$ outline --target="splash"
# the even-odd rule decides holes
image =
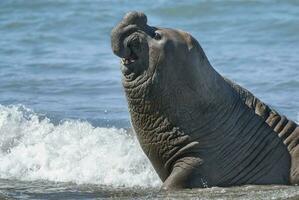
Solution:
[[[82,121],[70,120],[62,122],[57,125],[53,124],[48,118],[42,117],[27,108],[23,106],[0,106],[0,178],[26,180],[45,180],[67,182],[74,182],[80,184],[85,183],[109,185],[116,187],[122,186],[127,187],[141,186],[142,187],[156,187],[160,185],[160,181],[149,162],[143,153],[135,137],[131,136],[124,129],[93,127],[90,123]]]

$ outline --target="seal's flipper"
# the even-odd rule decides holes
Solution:
[[[172,172],[164,182],[161,188],[163,190],[183,189],[188,188],[204,188],[208,187],[208,184],[206,180],[200,173],[200,165],[202,164],[202,160],[198,158],[192,157],[185,157],[180,159],[179,159],[174,166]]]

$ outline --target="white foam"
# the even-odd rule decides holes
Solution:
[[[80,183],[87,183],[131,187],[135,186],[150,187],[155,187],[161,184],[159,179],[140,147],[137,140],[132,136],[128,135],[124,129],[94,127],[87,122],[77,121],[66,121],[54,126],[47,118],[42,119],[37,114],[22,106],[0,106],[0,178],[27,180],[37,180],[44,179],[54,181],[62,181]]]

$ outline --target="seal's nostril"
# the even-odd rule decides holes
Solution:
[[[124,16],[124,19],[123,19],[126,24],[136,24],[136,25],[141,27],[146,25],[147,23],[147,18],[145,14],[141,12],[133,11],[128,13]]]

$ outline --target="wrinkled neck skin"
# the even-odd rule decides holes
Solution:
[[[175,74],[169,70],[171,63],[167,59],[149,72],[143,72],[145,74],[133,80],[127,77],[123,76],[123,84],[127,98],[130,110],[134,113],[133,118],[142,115],[163,115],[173,126],[177,125],[181,125],[181,121],[191,120],[187,115],[192,115],[195,109],[200,112],[195,114],[200,116],[201,120],[195,119],[198,127],[201,123],[205,123],[205,118],[208,117],[206,120],[211,120],[210,117],[214,112],[218,112],[218,108],[222,106],[224,108],[230,105],[234,104],[235,100],[234,96],[235,94],[231,87],[226,82],[221,75],[213,69],[206,56],[198,54],[199,59],[195,59],[194,62],[184,62],[175,64],[176,72]],[[143,130],[144,126],[133,127]],[[199,67],[194,67],[195,64]],[[169,67],[162,67],[167,65]]]
[[[220,75],[213,69],[203,51],[198,51],[191,53],[183,62],[179,63],[173,59],[161,59],[152,71],[147,71],[142,75],[133,80],[129,77],[123,76],[123,83],[130,111],[132,124],[143,149],[152,162],[154,167],[163,181],[169,175],[173,162],[172,158],[174,154],[187,145],[195,138],[200,140],[201,134],[205,135],[205,133],[197,132],[196,136],[192,136],[193,131],[199,127],[203,127],[217,115],[219,111],[223,112],[228,108],[232,108],[235,100],[233,91]]]

